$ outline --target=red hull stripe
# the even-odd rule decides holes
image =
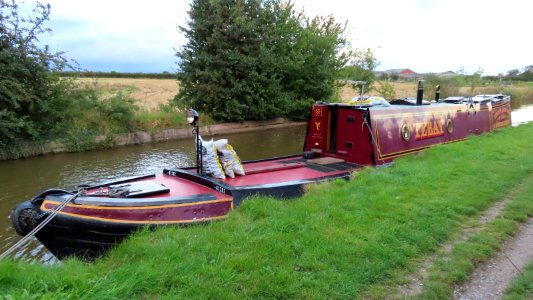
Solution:
[[[147,207],[105,207],[78,205],[67,205],[59,214],[71,216],[83,219],[97,220],[118,223],[157,224],[190,223],[224,218],[233,208],[233,202],[231,198],[227,199],[184,204]],[[60,204],[55,201],[45,200],[41,206],[41,210],[49,212]]]
[[[445,135],[444,132],[442,132],[440,133],[428,134],[428,135],[416,137],[415,140],[421,140],[428,139],[436,137],[443,136]]]

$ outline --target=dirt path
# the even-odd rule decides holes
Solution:
[[[471,234],[475,234],[482,230],[484,225],[499,216],[501,212],[505,207],[505,206],[511,202],[513,194],[495,203],[485,211],[484,215],[481,215],[476,226],[474,227],[465,228],[461,235],[455,239],[443,245],[440,252],[424,260],[420,265],[417,272],[417,273],[409,275],[409,282],[398,288],[402,297],[411,297],[420,294],[422,291],[424,281],[428,278],[429,274],[428,270],[440,257],[449,255],[455,244],[466,241]]]
[[[503,294],[515,276],[521,274],[523,269],[530,263],[533,262],[533,219],[529,219],[526,223],[522,224],[518,232],[509,240],[505,244],[500,252],[496,254],[488,261],[478,266],[474,272],[470,275],[470,279],[462,285],[455,287],[453,294],[453,299],[501,299]],[[412,297],[418,295],[422,292],[423,285],[429,274],[428,270],[438,259],[449,255],[455,244],[466,241],[470,235],[477,233],[483,229],[485,224],[498,217],[506,206],[512,201],[514,194],[513,194],[493,204],[479,219],[476,225],[472,227],[465,228],[461,235],[452,241],[443,245],[441,249],[437,254],[432,256],[421,262],[417,272],[409,276],[409,282],[399,288],[401,297]]]
[[[514,276],[521,274],[523,269],[533,260],[533,219],[529,219],[526,223],[522,225],[518,233],[514,236],[512,240],[506,243],[504,249],[487,262],[477,268],[470,276],[471,279],[463,285],[458,287],[454,291],[454,299],[500,299],[504,292],[511,282]]]

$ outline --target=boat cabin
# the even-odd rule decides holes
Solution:
[[[478,134],[498,128],[507,126],[511,124],[511,116],[510,97],[503,95],[479,95],[471,98],[461,97],[453,97],[438,101],[428,101],[420,99],[408,98],[391,101],[389,105],[359,105],[355,104],[318,102],[313,105],[309,122],[304,147],[307,156],[330,157],[342,159],[347,162],[363,165],[379,165],[390,163],[394,158],[422,150],[432,145],[445,143],[464,139],[471,134]]]

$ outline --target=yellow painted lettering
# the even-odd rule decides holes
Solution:
[[[428,123],[427,121],[427,136],[432,135],[434,132],[433,125],[430,120]]]

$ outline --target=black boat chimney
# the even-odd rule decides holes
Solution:
[[[423,93],[423,87],[422,80],[419,80],[418,83],[417,94],[416,105],[422,105]]]
[[[435,101],[438,103],[440,99],[440,85],[438,85],[436,86]]]

